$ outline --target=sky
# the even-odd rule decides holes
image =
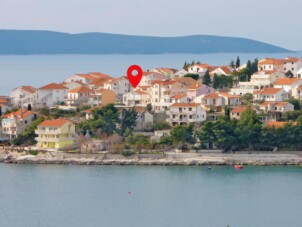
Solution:
[[[0,0],[0,29],[51,30],[72,33],[95,32],[101,32],[121,34],[163,36],[178,36],[202,34],[207,35],[234,36],[253,39],[269,43],[293,50],[302,50],[301,14],[302,4],[301,0],[278,1],[274,0]]]

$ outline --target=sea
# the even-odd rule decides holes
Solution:
[[[152,55],[0,55],[0,95],[8,95],[13,88],[24,85],[31,85],[37,88],[41,87],[49,83],[54,82],[58,83],[63,81],[67,77],[77,73],[101,72],[115,77],[124,76],[129,66],[133,64],[138,64],[146,71],[158,67],[169,67],[179,69],[183,68],[184,62],[198,61],[214,65],[228,65],[232,59],[236,59],[239,55],[242,64],[249,60],[259,59],[267,57],[272,57],[279,58],[291,56],[302,57],[302,52],[297,52],[293,53],[271,54],[244,54],[240,53],[222,54],[174,54]]]
[[[158,226],[169,227],[201,227],[301,227],[302,207],[302,167],[246,167],[240,171],[230,167],[224,167],[212,166],[211,171],[207,167],[121,166],[84,166],[62,165],[30,165],[0,164],[0,227],[45,226],[92,227],[96,226],[113,227],[117,226],[126,227],[154,227]]]

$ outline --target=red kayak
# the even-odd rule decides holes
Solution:
[[[234,165],[234,168],[237,169],[243,169],[243,166],[241,165]]]

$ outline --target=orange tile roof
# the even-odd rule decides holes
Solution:
[[[37,126],[41,127],[39,126],[44,127],[50,127],[48,126],[55,127],[60,127],[67,123],[72,123],[72,122],[68,120],[63,118],[59,118],[59,119],[50,120],[46,120]]]
[[[218,93],[212,93],[208,95],[203,97],[205,99],[212,99],[221,98]]]
[[[241,113],[246,111],[247,107],[245,106],[241,106],[243,107],[237,107],[232,109],[231,112],[232,113]]]
[[[294,57],[287,57],[289,58],[285,58],[284,61],[285,63],[289,63],[294,62],[294,63],[300,61],[301,61],[301,59]]]
[[[275,85],[290,85],[295,83],[299,81],[301,81],[301,79],[299,78],[279,78],[279,80],[278,78],[274,84]]]
[[[91,72],[93,73],[88,73],[91,75],[98,78],[103,79],[110,79],[114,78],[106,74],[98,72]]]
[[[13,118],[20,116],[21,119],[27,118],[30,115],[34,113],[33,111],[23,110],[25,109],[20,109],[14,112],[10,113],[9,113],[5,115],[1,116],[4,118],[8,118],[15,117]]]
[[[220,95],[231,99],[233,98],[234,99],[241,98],[239,97],[241,96],[237,95],[230,94],[226,92],[219,92]]]
[[[283,65],[284,63],[282,59],[267,58],[260,60],[258,63],[258,65]]]
[[[182,83],[188,86],[189,86],[193,85],[197,83],[197,81],[190,77],[177,77],[179,78],[174,78],[175,81]]]
[[[282,88],[266,88],[260,91],[255,91],[254,94],[275,94],[282,90]]]
[[[193,84],[188,87],[187,90],[197,90],[197,89],[202,87],[207,85],[197,83],[195,84]]]
[[[160,80],[159,80],[152,81],[152,84],[159,84],[164,86],[171,85],[177,82],[178,81],[172,80],[166,80],[164,81]]]
[[[83,86],[80,86],[76,88],[69,90],[68,93],[87,93],[85,94],[89,93],[93,93],[93,90],[87,87],[82,85]]]
[[[44,86],[38,89],[43,90],[41,89],[45,90],[49,90],[60,89],[69,89],[67,88],[62,85],[55,83],[51,83],[49,84]]]
[[[175,103],[170,106],[175,107],[197,107],[201,105],[197,103],[196,103]]]
[[[0,98],[0,103],[4,104],[8,103],[8,101]]]
[[[134,91],[133,92],[143,95],[151,95],[149,93],[142,91],[136,91],[138,90]]]
[[[76,74],[76,75],[89,80],[92,80],[96,78],[97,77],[89,74]]]
[[[21,86],[21,90],[22,89],[28,92],[33,94],[34,93],[35,93],[37,89],[31,86]]]
[[[260,106],[266,106],[270,105],[277,106],[285,106],[291,103],[287,102],[278,102],[270,101],[266,101],[262,103],[261,102]]]
[[[168,68],[160,67],[162,68],[157,68],[155,69],[161,72],[168,73],[176,73],[177,71],[177,70],[172,68]]]
[[[181,99],[187,96],[183,94],[177,94],[172,96],[169,98],[176,99]]]

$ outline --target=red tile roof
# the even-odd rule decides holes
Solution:
[[[76,88],[69,90],[68,93],[87,93],[85,94],[89,93],[93,93],[93,90],[87,87],[82,85],[83,86],[80,86]]]
[[[203,97],[205,99],[210,99],[223,98],[221,97],[220,97],[218,93],[212,93],[208,95]]]
[[[237,107],[232,109],[231,112],[232,113],[241,113],[246,111],[247,107],[245,106],[241,106],[243,107]]]
[[[51,126],[52,127],[60,127],[67,123],[72,123],[72,122],[66,119],[60,118],[59,119],[51,120],[46,120],[37,126],[47,127]]]
[[[177,94],[172,96],[169,98],[176,99],[181,99],[187,96],[183,94]]]
[[[60,84],[55,83],[51,83],[49,84],[44,86],[38,89],[43,90],[50,90],[65,89],[69,89]]]
[[[273,84],[276,85],[290,85],[295,83],[299,81],[301,81],[301,79],[299,78],[280,78]]]
[[[21,119],[27,118],[30,115],[35,113],[33,111],[23,110],[25,109],[20,109],[14,112],[4,115],[1,117],[6,118],[19,117],[19,115]]]
[[[255,91],[254,94],[275,94],[281,91],[283,89],[281,88],[266,88],[260,91]]]

